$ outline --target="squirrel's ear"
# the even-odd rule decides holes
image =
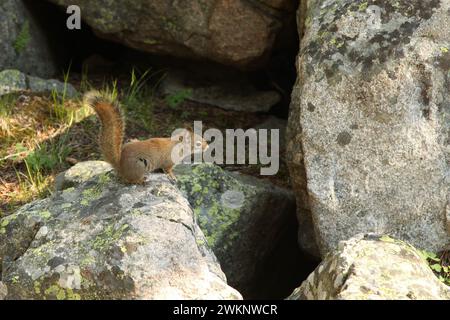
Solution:
[[[184,127],[186,128],[185,129],[192,133],[193,132],[193,128],[189,125]]]

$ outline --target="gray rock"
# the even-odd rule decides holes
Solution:
[[[250,112],[268,112],[270,108],[279,102],[281,98],[280,94],[275,91],[264,91],[258,90],[248,82],[244,77],[232,76],[225,79],[208,79],[208,75],[205,74],[200,77],[193,72],[179,71],[171,71],[167,72],[161,83],[160,89],[163,96],[175,96],[185,92],[185,99],[207,104],[227,110]],[[216,73],[210,72],[214,75]]]
[[[76,164],[67,170],[57,175],[55,179],[55,190],[63,190],[71,187],[75,187],[95,176],[99,175],[104,174],[112,170],[111,165],[104,161],[85,161]]]
[[[419,248],[436,252],[445,248],[450,242],[449,204],[450,186],[450,97],[448,90],[450,83],[450,21],[448,1],[378,1],[374,4],[366,1],[337,1],[322,0],[308,2],[308,9],[298,13],[305,22],[305,33],[298,58],[298,79],[292,95],[288,128],[287,149],[288,164],[297,199],[300,224],[313,222],[315,233],[302,235],[301,243],[312,243],[311,237],[315,237],[318,248],[306,248],[323,256],[337,247],[338,242],[359,233],[372,232],[389,235],[409,242]]]
[[[49,93],[56,92],[60,96],[65,95],[66,98],[75,98],[78,94],[77,90],[69,83],[64,84],[63,82],[53,79],[45,80],[37,77],[29,76],[17,70],[9,70],[0,71],[0,96],[11,93],[25,91],[30,91],[36,93]]]
[[[0,96],[3,95],[15,92],[18,92],[27,90],[27,82],[26,78],[27,78],[25,74],[17,70],[5,70],[0,72]]]
[[[249,176],[228,172],[215,165],[209,164],[193,165],[177,165],[174,171],[178,180],[178,184],[193,208],[197,220],[228,279],[228,283],[237,289],[246,297],[254,297],[259,295],[254,288],[264,288],[258,282],[264,281],[268,282],[271,275],[266,273],[264,278],[265,268],[274,261],[267,261],[276,247],[280,248],[280,239],[284,236],[283,232],[295,221],[295,198],[291,191],[275,186],[269,182]],[[292,259],[297,253],[297,248],[291,249],[285,244],[285,255],[281,257],[278,263],[286,266],[287,273]],[[283,276],[279,274],[280,283]]]
[[[2,282],[7,288],[6,299],[240,299],[241,295],[226,284],[226,280],[214,255],[206,246],[206,240],[194,220],[193,213],[187,201],[163,174],[151,174],[144,185],[125,185],[118,183],[112,172],[94,176],[79,185],[55,193],[52,197],[27,204],[14,214],[0,220],[0,260]]]
[[[50,93],[54,91],[61,95],[65,94],[67,98],[72,98],[77,96],[78,94],[77,90],[69,83],[64,84],[63,82],[53,79],[44,80],[37,77],[28,76],[28,88],[33,92],[45,92]]]
[[[440,282],[417,250],[407,243],[393,239],[387,236],[365,235],[360,234],[349,240],[341,242],[337,251],[329,254],[316,269],[288,299],[325,300],[333,299],[348,300],[421,300],[429,299],[434,300],[450,300],[450,288]]]
[[[43,77],[49,77],[54,75],[57,71],[57,67],[46,36],[38,23],[23,1],[13,0],[2,0],[0,3],[0,30],[2,30],[0,37],[0,70],[7,69],[18,69],[25,73]]]
[[[223,64],[249,68],[264,64],[269,57],[277,36],[285,23],[295,12],[295,1],[287,0],[247,1],[228,1],[220,0],[198,1],[194,0],[170,2],[163,0],[129,0],[104,2],[80,0],[76,2],[81,9],[83,20],[92,27],[97,36],[121,43],[127,46],[147,52],[186,58],[209,59]],[[66,8],[74,2],[68,0],[50,0]]]

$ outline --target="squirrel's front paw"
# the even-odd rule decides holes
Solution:
[[[167,172],[166,175],[167,173],[168,180],[174,184],[177,184],[177,179],[175,175],[171,172]]]
[[[173,183],[173,184],[177,184],[177,178],[173,175],[168,175],[168,177],[169,181]]]

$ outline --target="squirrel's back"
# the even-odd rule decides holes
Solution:
[[[116,170],[119,168],[120,162],[121,152],[125,126],[123,117],[119,103],[106,94],[96,91],[90,91],[84,95],[84,104],[93,108],[98,116],[102,125],[99,138],[99,143],[101,151],[106,161],[108,161]]]

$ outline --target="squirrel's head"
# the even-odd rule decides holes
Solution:
[[[191,127],[186,127],[183,133],[180,135],[179,140],[181,142],[187,142],[191,144],[191,148],[192,152],[193,153],[201,151],[203,152],[204,151],[209,147],[207,142],[201,135],[195,134]]]
[[[201,135],[195,134],[191,129],[188,128],[184,129],[176,129],[172,135],[171,139],[176,141],[176,145],[172,149],[171,155],[173,163],[177,164],[181,162],[187,157],[191,157],[195,154],[204,152],[208,147],[208,143]]]

